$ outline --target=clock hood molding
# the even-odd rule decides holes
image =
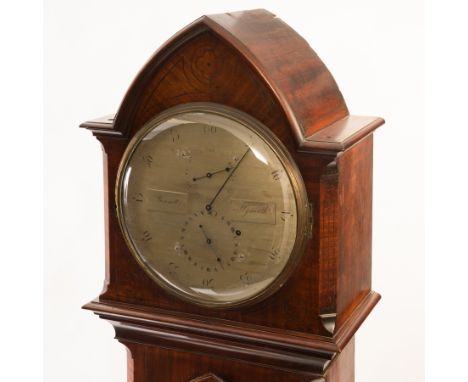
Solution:
[[[332,75],[318,56],[301,36],[279,18],[263,9],[203,16],[180,31],[157,50],[140,71],[129,88],[116,115],[85,122],[80,126],[92,130],[96,136],[114,135],[130,139],[149,119],[163,110],[185,102],[186,96],[196,97],[198,101],[220,103],[239,109],[256,117],[273,131],[279,121],[289,126],[291,146],[301,151],[336,153],[343,150],[369,134],[384,122],[382,118],[351,116],[340,91]],[[251,102],[257,92],[270,99],[264,107],[271,110],[256,110],[255,102]]]

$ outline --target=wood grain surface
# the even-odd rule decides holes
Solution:
[[[81,126],[93,132],[102,144],[104,159],[104,196],[105,200],[106,270],[104,289],[98,298],[85,306],[114,325],[117,337],[128,349],[128,381],[137,382],[161,381],[188,382],[210,372],[226,382],[261,381],[307,382],[311,381],[354,382],[354,334],[381,297],[371,289],[372,132],[384,122],[381,118],[350,116],[342,95],[330,72],[304,39],[276,16],[262,9],[202,17],[175,35],[150,58],[131,85],[116,115],[84,122]],[[298,166],[303,178],[312,210],[313,231],[301,260],[288,280],[277,292],[258,304],[237,309],[215,310],[190,304],[168,294],[145,273],[130,253],[118,224],[116,213],[115,190],[118,167],[130,140],[148,120],[170,107],[191,102],[211,102],[233,107],[248,114],[262,123],[277,136]]]

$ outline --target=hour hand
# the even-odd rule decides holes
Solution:
[[[197,177],[193,177],[192,180],[194,182],[204,178],[210,178],[214,175],[224,172],[228,172],[233,168],[231,167],[225,167],[225,168],[214,171],[207,172],[206,174]]]

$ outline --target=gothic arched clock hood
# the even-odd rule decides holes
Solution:
[[[129,348],[129,381],[163,380],[168,381],[223,380],[230,382],[249,380],[305,381],[320,380],[331,382],[354,381],[354,334],[380,298],[371,288],[372,182],[372,132],[384,122],[381,118],[350,115],[342,95],[330,72],[304,39],[279,18],[265,10],[253,10],[201,17],[175,35],[154,54],[139,72],[126,94],[116,115],[85,122],[81,126],[92,131],[104,147],[106,226],[106,281],[101,296],[84,306],[111,322],[116,330],[116,338]],[[212,309],[177,298],[152,280],[135,259],[120,228],[115,192],[125,153],[152,120],[172,109],[186,105],[220,105],[251,117],[277,139],[301,174],[307,200],[308,227],[307,242],[297,263],[281,286],[264,299],[253,304],[225,309]]]

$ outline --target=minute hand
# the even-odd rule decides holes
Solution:
[[[223,189],[231,177],[232,177],[242,161],[250,150],[250,146],[243,155],[237,164],[232,170],[229,175],[219,189],[215,195],[212,199],[205,207],[207,211],[211,211],[213,203],[214,203],[216,199]]]

